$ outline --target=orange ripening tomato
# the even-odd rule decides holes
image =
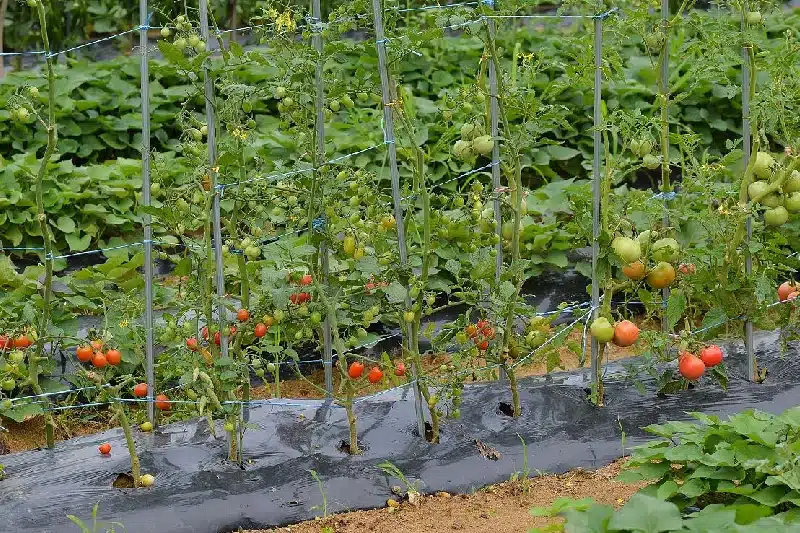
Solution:
[[[720,347],[715,345],[711,345],[706,347],[701,350],[700,354],[700,358],[706,367],[713,367],[720,364],[723,359],[723,353]]]
[[[170,402],[168,397],[164,394],[160,394],[156,396],[154,404],[157,409],[164,411],[170,410],[171,406],[171,402]]]
[[[14,347],[21,349],[25,349],[32,345],[32,341],[26,335],[22,335],[14,339]]]
[[[798,292],[799,287],[793,282],[787,281],[779,285],[778,292],[778,297],[780,301],[784,301],[788,299],[789,295],[793,292]]]
[[[638,327],[632,322],[628,320],[624,320],[616,323],[614,330],[614,335],[612,342],[618,346],[625,347],[633,345],[638,338],[640,331]]]
[[[268,326],[262,323],[259,323],[255,326],[254,331],[254,336],[260,338],[265,336],[268,330]]]
[[[646,274],[646,267],[642,261],[637,261],[623,267],[623,274],[628,278],[635,281],[638,281],[644,278]]]
[[[406,372],[406,368],[404,362],[400,362],[396,365],[395,370],[395,375],[399,377],[405,376]]]
[[[105,356],[109,365],[115,366],[121,364],[121,352],[115,349],[111,349],[106,352]]]
[[[146,397],[148,392],[148,388],[147,383],[140,383],[135,385],[133,390],[134,392],[134,396],[138,398],[142,398]]]
[[[94,353],[90,346],[79,346],[76,350],[76,354],[79,361],[85,363],[90,362]]]
[[[250,316],[249,310],[245,309],[240,309],[237,313],[237,319],[241,322],[245,322],[245,321],[249,320]]]
[[[109,455],[111,451],[111,447],[110,443],[102,443],[98,448],[101,454],[105,455]]]
[[[106,356],[101,352],[96,352],[93,357],[91,362],[93,366],[99,369],[105,368],[108,363]]]

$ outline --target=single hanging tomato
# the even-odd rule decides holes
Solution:
[[[134,396],[138,398],[142,398],[146,397],[148,392],[148,388],[147,383],[140,383],[135,385],[133,390]]]
[[[700,354],[700,358],[706,367],[713,367],[721,363],[723,359],[723,353],[720,347],[715,345],[711,345],[706,347],[701,350]]]
[[[378,367],[373,367],[370,371],[368,375],[368,379],[370,383],[375,384],[381,381],[383,377],[383,371]]]
[[[684,353],[679,360],[679,373],[685,378],[689,380],[697,380],[704,374],[706,367],[702,360],[693,354],[689,353]]]
[[[14,344],[15,348],[24,349],[28,348],[33,343],[27,335],[21,335],[14,340]]]
[[[111,349],[105,354],[108,364],[115,366],[121,364],[121,352],[115,349]]]
[[[186,340],[186,347],[191,351],[197,351],[198,347],[198,341],[195,337],[191,337]]]
[[[79,361],[85,363],[90,362],[94,353],[90,346],[79,346],[76,350],[76,354]]]
[[[613,343],[621,347],[625,347],[633,345],[638,338],[640,331],[638,327],[632,322],[628,320],[624,320],[616,323],[614,330]]]
[[[94,367],[101,369],[106,367],[108,363],[106,356],[101,352],[96,352],[93,357],[91,362]]]
[[[401,361],[396,365],[395,370],[395,375],[399,377],[400,377],[404,376],[406,372],[406,368],[404,362]]]
[[[351,379],[358,379],[362,376],[364,368],[363,363],[357,361],[350,364],[348,374]]]
[[[259,323],[255,326],[254,331],[254,336],[258,338],[264,337],[268,331],[268,327],[263,323]]]
[[[245,321],[249,320],[250,316],[249,310],[245,309],[240,309],[237,313],[237,319],[241,322],[245,322]]]
[[[156,396],[154,404],[156,408],[163,411],[170,410],[171,406],[171,402],[170,402],[168,397],[164,394],[160,394]]]

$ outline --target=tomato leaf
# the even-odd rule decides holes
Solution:
[[[619,512],[614,515],[609,524],[609,529],[630,530],[645,533],[658,533],[682,529],[683,523],[680,512],[674,504],[652,497],[641,494],[635,494],[630,500]]]
[[[674,327],[682,317],[686,307],[686,298],[684,292],[680,288],[675,290],[671,291],[667,304],[666,312],[666,316],[670,329]]]

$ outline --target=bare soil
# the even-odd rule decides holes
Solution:
[[[542,527],[559,522],[558,518],[532,517],[529,511],[535,507],[548,507],[560,497],[592,498],[598,502],[620,507],[644,484],[629,485],[614,480],[620,469],[622,460],[596,471],[575,470],[562,475],[548,475],[489,486],[469,495],[453,495],[442,493],[421,497],[415,505],[405,500],[396,507],[388,505],[381,509],[348,512],[297,524],[269,530],[252,530],[240,533],[453,533],[525,533],[535,527]]]

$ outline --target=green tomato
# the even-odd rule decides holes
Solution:
[[[9,359],[12,363],[17,364],[21,364],[24,362],[25,356],[23,352],[18,350],[15,350],[9,354]]]
[[[677,241],[672,238],[663,238],[654,242],[651,247],[651,255],[654,260],[658,262],[665,262],[669,263],[674,262],[678,258],[680,247]]]
[[[318,312],[314,312],[313,314],[312,312],[310,319],[312,323],[312,324],[316,325],[321,323],[322,319],[321,314]]]
[[[356,332],[357,337],[362,339],[367,337],[368,336],[368,332],[363,328],[358,328]]]
[[[140,426],[141,431],[146,432],[150,432],[153,430],[153,426],[151,422],[147,421],[143,422]]]
[[[164,38],[169,38],[171,35],[171,31],[169,28],[165,27],[160,30],[161,37]]]
[[[283,318],[284,318],[285,314],[283,310],[277,309],[273,314],[274,322],[278,323],[282,322]]]
[[[15,388],[16,384],[14,379],[10,378],[7,378],[0,383],[0,387],[5,391],[7,392],[11,391]]]
[[[261,248],[254,246],[250,246],[245,249],[244,252],[248,259],[255,260],[259,258],[261,254]]]
[[[286,88],[282,86],[277,86],[274,91],[274,95],[276,99],[284,99],[287,93],[287,89]]]
[[[294,336],[294,339],[298,341],[303,339],[303,331],[301,330],[297,330]]]
[[[641,255],[641,246],[639,241],[628,237],[620,236],[614,239],[611,244],[612,248],[618,257],[626,264],[632,263],[640,259]]]
[[[766,180],[770,178],[773,172],[773,168],[775,164],[775,160],[772,155],[766,152],[757,152],[756,156],[756,160],[753,167],[753,171],[758,178],[762,180]]]
[[[765,210],[764,216],[765,224],[769,226],[780,226],[784,224],[788,221],[789,215],[787,209],[781,206]]]
[[[652,170],[661,167],[661,159],[654,155],[647,153],[643,158],[643,165],[648,169]]]
[[[232,432],[235,430],[235,426],[233,422],[226,422],[224,426],[224,430],[227,432]]]
[[[13,406],[13,402],[9,399],[4,399],[0,404],[0,411],[4,411],[12,409]]]
[[[794,192],[787,197],[785,202],[785,206],[788,212],[793,213],[800,212],[800,192]]]
[[[278,367],[279,366],[272,362],[269,362],[266,367],[267,371],[274,374],[278,368]]]
[[[747,12],[745,15],[745,20],[748,25],[757,25],[761,23],[763,19],[762,14],[758,11],[751,12]]]
[[[180,50],[182,50],[186,49],[187,45],[188,44],[186,39],[181,37],[181,38],[176,39],[173,44],[176,47]]]
[[[590,331],[599,343],[608,343],[614,338],[614,328],[607,318],[603,317],[600,317],[593,321],[590,327]]]
[[[466,344],[468,340],[468,337],[465,332],[461,331],[457,333],[455,337],[456,341],[460,344]]]

